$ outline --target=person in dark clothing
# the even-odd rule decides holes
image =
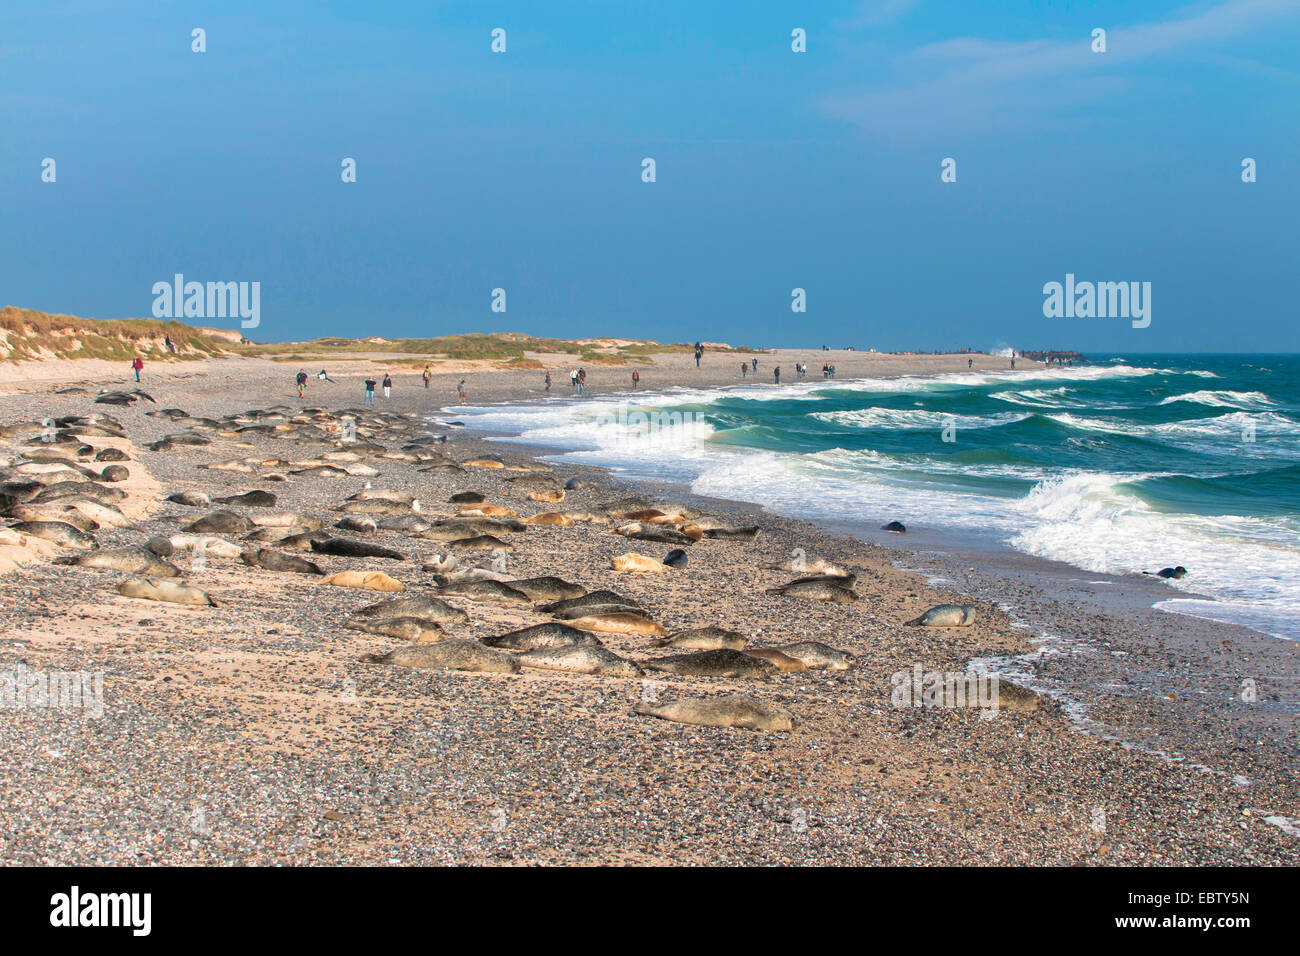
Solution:
[[[774,379],[776,384],[779,384],[781,371],[778,365],[774,370]]]

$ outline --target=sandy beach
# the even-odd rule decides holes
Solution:
[[[0,811],[2,857],[17,864],[785,864],[1269,865],[1295,863],[1300,812],[1292,716],[1279,703],[1297,692],[1292,645],[1243,628],[1153,611],[1156,583],[1126,578],[1105,586],[1048,563],[968,553],[930,536],[921,555],[905,537],[866,541],[741,503],[623,482],[601,469],[539,462],[536,450],[487,441],[451,424],[460,380],[474,405],[542,398],[544,368],[508,369],[472,362],[439,367],[425,389],[419,368],[377,353],[329,361],[329,383],[312,376],[301,400],[292,385],[298,365],[247,358],[149,364],[138,387],[126,367],[84,362],[29,363],[0,370],[0,426],[0,450],[10,482],[36,480],[23,453],[60,448],[97,472],[94,454],[111,445],[125,454],[121,525],[93,529],[97,550],[140,547],[219,510],[251,520],[285,512],[284,534],[313,530],[394,550],[402,559],[286,549],[269,534],[213,533],[234,549],[166,556],[186,584],[208,593],[216,606],[147,601],[118,593],[129,572],[55,563],[84,551],[33,544],[0,579],[0,671],[102,673],[102,717],[74,708],[13,708],[0,723],[0,764],[11,793]],[[747,636],[746,651],[813,641],[852,655],[850,670],[771,668],[752,678],[685,675],[653,669],[660,658],[685,652],[642,634],[595,632],[603,647],[642,672],[616,677],[523,667],[503,674],[373,662],[410,641],[345,627],[357,610],[395,594],[322,583],[322,576],[250,566],[237,553],[259,547],[314,562],[323,573],[382,571],[412,595],[442,596],[469,619],[444,625],[445,639],[477,642],[554,619],[544,603],[475,598],[437,585],[428,564],[443,555],[512,580],[554,575],[589,592],[607,588],[632,601],[667,633],[713,625]],[[1008,360],[980,354],[930,356],[811,350],[756,354],[760,383],[834,361],[839,380],[1005,368]],[[643,389],[737,385],[747,354],[706,352],[699,369],[689,353],[657,355],[649,365],[586,366],[589,396],[629,390],[634,367]],[[1009,660],[1002,708],[895,706],[896,673],[966,673],[974,660]],[[585,517],[499,533],[512,551],[470,550],[417,531],[467,506],[448,499],[469,491],[521,518],[552,511]],[[756,730],[675,722],[635,710],[741,694],[792,717],[792,730]],[[799,552],[857,576],[845,603],[770,592],[801,575],[771,568]],[[393,491],[405,529],[338,529],[350,495]],[[56,427],[69,441],[40,442],[45,419],[99,414],[119,421],[125,439]],[[656,574],[615,571],[612,559],[631,552],[659,560],[680,545],[687,563]],[[938,604],[973,605],[972,625],[912,628],[904,624]],[[1279,676],[1257,705],[1238,699],[1242,664]],[[363,408],[362,380],[393,374],[393,397]],[[653,510],[678,522],[639,521],[643,530],[673,532],[656,541],[615,533]],[[554,356],[534,355],[553,374],[552,394],[569,394],[568,366]],[[94,403],[99,392],[139,389],[149,394],[121,407]],[[709,526],[759,529],[754,539],[684,535]],[[215,501],[255,490],[276,496],[269,508]],[[1050,628],[1067,651],[1044,656],[1036,633]],[[194,507],[166,499],[177,492],[205,493],[213,503]],[[182,433],[203,443],[149,446]],[[506,467],[466,465],[488,455]]]

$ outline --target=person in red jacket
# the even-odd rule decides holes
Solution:
[[[135,375],[135,379],[138,383],[140,380],[140,374],[143,367],[143,360],[137,355],[134,359],[131,367],[133,368]]]

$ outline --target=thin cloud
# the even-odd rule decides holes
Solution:
[[[892,86],[832,92],[815,103],[823,114],[884,133],[922,133],[927,129],[951,132],[1023,122],[1027,112],[1050,106],[1081,88],[1099,92],[1118,88],[1125,82],[1114,75],[1115,68],[1145,61],[1206,42],[1218,41],[1256,31],[1300,15],[1300,0],[1231,0],[1189,16],[1107,30],[1107,52],[1104,55],[1091,52],[1091,33],[1069,40],[998,41],[964,36],[929,44],[899,54],[892,63],[896,71],[912,77]]]

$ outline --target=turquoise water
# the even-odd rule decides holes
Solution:
[[[1133,355],[1092,357],[1090,366],[1032,371],[1001,369],[930,377],[828,381],[812,378],[782,386],[747,385],[725,390],[680,389],[639,396],[633,408],[624,396],[456,411],[467,423],[559,449],[559,458],[619,468],[638,476],[683,481],[700,493],[753,501],[790,516],[862,523],[869,527],[893,518],[926,529],[959,529],[1019,550],[1098,572],[1129,573],[1181,564],[1191,573],[1171,586],[1170,609],[1244,623],[1281,636],[1300,637],[1300,448],[1300,356]],[[1211,599],[1182,598],[1179,590]],[[635,413],[652,417],[647,427]]]

